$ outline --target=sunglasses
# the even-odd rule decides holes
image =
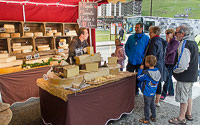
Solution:
[[[183,32],[175,32],[175,34],[181,33]]]
[[[173,32],[166,32],[166,34],[171,34]]]

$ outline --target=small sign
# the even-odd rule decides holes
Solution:
[[[46,31],[48,32],[51,31],[51,27],[46,27]]]
[[[0,28],[0,32],[5,32],[5,28],[1,27],[3,28]]]
[[[60,53],[64,52],[64,49],[58,49],[59,54]]]
[[[24,27],[24,32],[29,32],[30,31],[30,27]]]
[[[59,45],[60,47],[64,45],[64,42],[59,42]]]
[[[69,29],[65,29],[64,32],[65,33],[69,32]]]
[[[27,55],[26,58],[26,60],[31,60],[32,59],[32,55]]]
[[[40,58],[40,57],[39,53],[35,53],[37,54],[34,54],[34,59],[36,59]]]

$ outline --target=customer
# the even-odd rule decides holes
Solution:
[[[127,68],[126,70],[130,72],[133,72],[138,70],[141,64],[144,57],[145,52],[147,45],[148,47],[149,38],[148,36],[144,34],[143,29],[143,24],[141,23],[137,23],[135,26],[135,33],[133,35],[129,36],[127,41],[125,45],[125,52],[128,58],[128,63],[126,68]],[[136,84],[136,95],[140,94],[139,93],[139,90]]]
[[[157,62],[156,66],[159,70],[161,74],[161,78],[159,83],[158,86],[156,93],[156,97],[155,102],[156,106],[158,106],[159,108],[160,104],[159,102],[160,98],[162,89],[161,86],[162,88],[161,82],[165,81],[167,76],[167,70],[165,68],[165,61],[164,61],[166,46],[167,48],[167,42],[161,38],[159,37],[161,36],[159,36],[161,32],[159,27],[157,26],[151,26],[149,30],[149,34],[151,39],[150,38],[150,42],[148,48],[146,56],[147,55],[152,55],[156,56]]]
[[[149,119],[150,119],[154,122],[156,122],[156,110],[154,102],[154,97],[156,92],[157,86],[161,77],[161,75],[158,69],[158,68],[153,67],[156,65],[157,61],[155,56],[151,55],[145,57],[145,66],[149,68],[148,69],[143,71],[144,66],[142,64],[138,70],[137,78],[139,82],[138,85],[139,85],[141,90],[143,94],[144,102],[144,112],[145,118],[141,119],[140,118],[140,122],[147,124],[149,123]],[[149,116],[149,111],[151,108],[151,112],[152,114],[150,118]]]
[[[115,43],[116,47],[115,53],[114,53],[110,56],[118,57],[117,62],[117,63],[121,65],[120,70],[121,71],[123,71],[125,58],[125,51],[123,47],[123,43],[121,43],[120,39],[115,39]]]
[[[174,68],[173,73],[174,78],[177,80],[176,89],[175,101],[180,102],[180,112],[178,118],[172,118],[172,119],[168,121],[173,124],[184,124],[186,123],[186,119],[190,121],[192,121],[193,120],[192,115],[192,87],[195,81],[196,82],[197,81],[198,73],[198,46],[194,40],[189,36],[190,32],[189,28],[185,26],[180,26],[176,28],[176,35],[177,39],[180,43],[179,47],[178,48],[178,56],[177,60],[178,60]]]
[[[119,40],[121,40],[122,42],[124,33],[124,31],[122,27],[119,31],[119,36],[120,34]]]
[[[166,39],[168,43],[166,51],[165,61],[165,65],[168,70],[168,74],[169,72],[167,79],[164,84],[162,93],[160,99],[163,100],[164,100],[167,95],[167,91],[169,96],[174,96],[174,90],[172,78],[173,69],[175,60],[175,58],[178,46],[179,46],[179,42],[177,41],[175,37],[175,33],[174,29],[167,29],[165,33],[166,33]]]
[[[88,30],[85,28],[80,28],[78,32],[77,33],[78,37],[74,37],[72,41],[71,42],[70,46],[69,47],[69,58],[71,57],[73,62],[75,62],[75,61],[74,57],[77,56],[83,55],[83,54],[87,52],[86,46],[87,48],[88,44],[87,40],[89,35],[88,34]]]

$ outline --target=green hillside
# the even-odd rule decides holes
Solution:
[[[167,17],[174,17],[174,15],[187,14],[187,11],[190,19],[200,19],[200,0],[152,0],[153,2],[152,16]],[[150,4],[151,0],[142,0],[142,16],[149,16],[150,14]]]

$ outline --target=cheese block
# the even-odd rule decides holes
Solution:
[[[109,68],[99,68],[98,71],[94,72],[82,71],[80,69],[80,74],[83,74],[83,76],[86,81],[90,81],[98,77],[106,76],[109,75]]]
[[[22,53],[27,53],[32,52],[32,49],[22,49]]]
[[[57,33],[57,30],[52,30],[49,32],[53,33]]]
[[[45,48],[50,46],[48,45],[41,45],[37,46],[38,50],[40,48]]]
[[[115,57],[108,57],[108,64],[117,64],[117,59],[119,58]]]
[[[98,63],[88,63],[84,64],[86,65],[86,70],[89,71],[98,71]]]
[[[92,55],[94,55],[94,48],[92,47],[87,47],[87,54]]]
[[[12,46],[13,50],[16,49],[21,49],[21,46]]]
[[[0,51],[0,54],[4,54],[8,52],[6,51]]]
[[[109,72],[111,75],[115,75],[119,73],[121,65],[119,64],[108,64]]]
[[[25,46],[21,46],[22,51],[24,49],[33,49],[33,46],[32,45],[29,45]]]
[[[60,39],[60,42],[66,42],[66,39]]]
[[[0,59],[3,58],[7,58],[8,57],[8,53],[3,53],[1,54],[0,55]]]
[[[9,38],[10,36],[10,34],[8,33],[0,33],[0,37],[5,38]]]
[[[55,74],[51,72],[51,73],[48,74],[48,78],[49,86],[61,88],[68,88],[72,87],[73,84],[78,87],[79,87],[83,80],[83,75],[78,75],[68,78],[61,78]]]
[[[23,61],[21,60],[16,60],[12,62],[0,63],[0,68],[10,67],[18,65],[22,65],[23,63]]]
[[[32,33],[25,33],[25,36],[28,37],[33,37],[35,35]]]
[[[24,62],[27,64],[41,63],[44,61],[44,62],[48,62],[48,61],[50,57],[51,56],[47,56],[45,57],[40,57],[40,59],[31,60]],[[42,62],[42,60],[43,60],[43,61]]]
[[[16,46],[21,46],[21,43],[14,43],[11,45]]]
[[[100,62],[101,60],[101,54],[99,53],[95,53],[92,57],[91,55],[92,61],[93,62]]]
[[[11,62],[16,60],[16,56],[9,56],[11,57],[1,58],[0,59],[0,63],[4,63]]]
[[[20,37],[20,33],[12,33],[11,36],[12,38],[19,37]]]
[[[4,68],[0,68],[0,74],[4,74],[16,72],[22,71],[22,66],[20,65],[21,66],[8,67]]]
[[[7,28],[15,28],[15,26],[11,24],[4,24],[4,28],[6,29]]]
[[[14,33],[15,31],[15,29],[13,28],[5,28],[5,32],[8,33]]]
[[[53,36],[53,33],[47,33],[47,36]]]
[[[75,65],[70,65],[63,67],[64,73],[64,75],[65,79],[66,78],[72,77],[78,75],[79,75],[79,66]]]
[[[38,48],[38,51],[46,51],[50,50],[50,47],[45,47],[41,48]]]
[[[13,52],[14,54],[21,53],[21,49],[13,49]]]
[[[58,61],[51,61],[50,64],[51,66],[58,65],[59,65]]]
[[[92,62],[92,59],[90,55],[86,54],[82,55],[74,57],[76,61],[76,64],[84,64]]]
[[[55,32],[55,36],[61,36],[62,35],[61,32],[57,32],[56,34]]]
[[[37,37],[43,36],[43,33],[41,32],[34,32],[34,36]]]

